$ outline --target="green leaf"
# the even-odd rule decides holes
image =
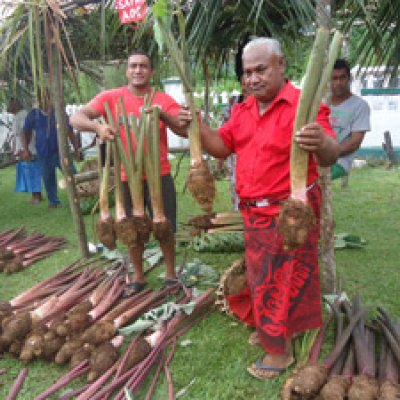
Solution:
[[[164,304],[149,311],[145,313],[142,317],[132,324],[126,327],[119,330],[125,336],[129,335],[134,332],[141,332],[146,330],[150,328],[155,328],[159,326],[162,322],[169,320],[179,313],[184,313],[190,315],[193,311],[196,305],[193,301],[186,304],[177,304],[170,302]]]
[[[154,16],[158,18],[162,18],[168,14],[168,2],[165,0],[158,0],[153,4],[152,8]]]
[[[156,19],[154,22],[154,28],[153,26],[154,33],[154,37],[159,49],[159,53],[162,53],[164,47],[164,43],[163,36],[161,32],[158,20]]]
[[[244,250],[244,238],[242,232],[236,232],[232,233],[222,233],[204,234],[199,237],[195,238],[191,246],[195,251],[202,252],[240,252]]]
[[[134,333],[142,332],[150,328],[155,325],[155,322],[153,321],[137,320],[136,322],[126,327],[119,329],[119,331],[122,335],[127,336],[132,335],[130,334]]]
[[[346,241],[343,239],[337,238],[339,239],[335,239],[334,246],[335,250],[336,249],[346,248]]]
[[[163,256],[163,254],[160,247],[155,248],[147,249],[146,249],[143,256],[144,260],[151,266],[155,266],[156,265],[162,260]]]

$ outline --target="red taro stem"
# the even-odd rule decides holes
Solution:
[[[365,314],[365,310],[361,308],[352,318],[347,326],[343,331],[340,339],[323,363],[323,366],[328,369],[331,369],[337,359],[341,353],[344,349],[350,337],[355,326],[358,322]]]
[[[25,369],[21,370],[18,376],[10,390],[10,391],[7,396],[6,400],[16,400],[18,396],[18,394],[23,384],[28,372],[28,368],[23,368]]]
[[[89,360],[84,360],[77,366],[70,371],[65,375],[63,376],[45,391],[37,396],[34,400],[44,400],[48,398],[75,379],[80,376],[86,373],[89,369]]]

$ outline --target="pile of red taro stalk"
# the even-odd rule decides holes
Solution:
[[[346,301],[340,303],[336,302],[332,306],[331,321],[335,316],[336,324],[336,337],[335,346],[323,361],[318,361],[319,354],[326,331],[326,325],[319,333],[313,345],[307,365],[296,369],[286,380],[281,393],[282,400],[316,399],[321,400],[395,400],[400,398],[399,374],[400,356],[400,320],[395,322],[382,308],[378,308],[377,317],[371,321],[367,320],[367,308],[361,304],[360,298],[356,295],[352,305]]]
[[[41,400],[49,398],[76,378],[86,375],[86,383],[80,388],[68,391],[59,397],[61,399],[76,398],[80,400],[123,399],[127,389],[133,394],[140,388],[154,366],[155,373],[146,398],[150,399],[160,373],[164,371],[168,384],[168,399],[174,398],[174,390],[169,364],[173,355],[177,339],[195,323],[206,316],[213,309],[212,305],[215,300],[213,290],[206,291],[198,297],[193,297],[191,290],[179,284],[156,291],[146,289],[128,298],[122,297],[128,265],[127,261],[112,262],[96,259],[94,260],[78,260],[61,271],[24,292],[10,301],[0,303],[0,354],[6,352],[18,358],[25,364],[35,359],[42,359],[69,366],[70,371],[44,392],[37,396],[34,400]],[[146,312],[171,300],[173,295],[176,304],[195,303],[194,311],[189,315],[182,313],[176,313],[153,333],[145,331],[135,337],[123,336],[119,333],[119,329],[135,321]],[[21,386],[21,382],[16,382],[12,389]]]
[[[27,233],[24,227],[17,228],[13,228],[0,232],[0,271],[7,273],[12,273],[20,271],[28,266],[62,248],[66,242],[63,237],[54,237],[46,236],[38,232]]]

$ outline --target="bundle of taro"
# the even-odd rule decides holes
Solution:
[[[132,115],[128,117],[121,98],[114,111],[114,115],[121,115],[126,137],[126,146],[122,143],[120,127],[115,121],[109,105],[105,104],[108,124],[116,128],[117,134],[114,142],[107,142],[106,159],[100,190],[100,219],[96,225],[96,231],[100,241],[107,247],[111,249],[115,249],[117,240],[128,247],[133,258],[143,257],[144,248],[149,239],[151,231],[159,242],[165,259],[172,259],[175,255],[175,245],[173,231],[168,220],[165,215],[162,197],[160,155],[159,108],[153,106],[150,113],[145,112],[151,105],[154,95],[149,98],[145,98],[144,105],[138,122]],[[109,209],[107,192],[108,188],[109,168],[112,156],[115,168],[115,220]],[[121,164],[126,173],[129,192],[133,204],[132,217],[126,214],[123,199],[123,191],[121,179]],[[152,205],[152,221],[145,211],[143,178],[145,172]],[[137,138],[134,146],[133,138]]]
[[[356,400],[394,400],[400,398],[399,374],[400,358],[400,322],[394,323],[388,315],[382,309],[378,309],[381,316],[371,323],[366,323],[367,310],[361,303],[359,297],[355,297],[352,307],[348,302],[332,305],[333,313],[336,317],[336,342],[334,348],[322,363],[317,361],[326,328],[322,329],[313,346],[307,365],[297,369],[293,373],[285,382],[281,394],[283,400],[317,399],[326,400],[339,400],[343,399]],[[347,326],[343,326],[346,319],[348,321]]]
[[[193,302],[194,309],[190,315],[183,313],[177,313],[156,327],[155,331],[145,331],[134,338],[127,348],[123,356],[119,358],[114,346],[109,342],[104,343],[85,360],[81,360],[68,374],[60,378],[57,382],[36,398],[36,400],[42,400],[46,399],[65,386],[75,378],[89,372],[88,377],[89,384],[73,390],[63,397],[64,400],[73,397],[79,400],[103,400],[111,398],[119,400],[124,400],[127,392],[133,394],[139,390],[143,385],[153,367],[157,366],[145,398],[150,400],[161,372],[164,371],[168,385],[168,399],[175,399],[172,377],[169,365],[174,353],[178,338],[199,321],[212,311],[212,305],[214,301],[212,289],[193,299],[190,291],[185,288],[185,294],[177,299],[177,304],[186,304]],[[142,307],[141,313],[152,304],[151,308],[161,303],[161,300],[170,289],[164,289],[157,293],[147,293],[144,301],[138,298],[143,292],[136,295],[137,305],[132,308]],[[145,302],[145,306],[140,305],[139,302]]]
[[[32,232],[31,234],[27,234],[24,227],[16,229],[16,228],[9,229],[0,233],[0,271],[4,271],[6,273],[12,273],[17,272],[58,250],[62,249],[66,242],[66,240],[62,237],[50,237],[37,232]]]

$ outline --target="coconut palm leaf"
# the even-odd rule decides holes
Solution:
[[[336,11],[336,17],[339,24],[343,25],[343,31],[346,32],[356,31],[358,35],[356,41],[352,50],[354,54],[353,61],[361,66],[382,65],[386,65],[386,74],[397,75],[398,68],[400,63],[400,54],[399,50],[400,42],[400,22],[398,17],[400,12],[400,2],[388,0],[371,1],[357,0],[347,0],[342,2]]]

